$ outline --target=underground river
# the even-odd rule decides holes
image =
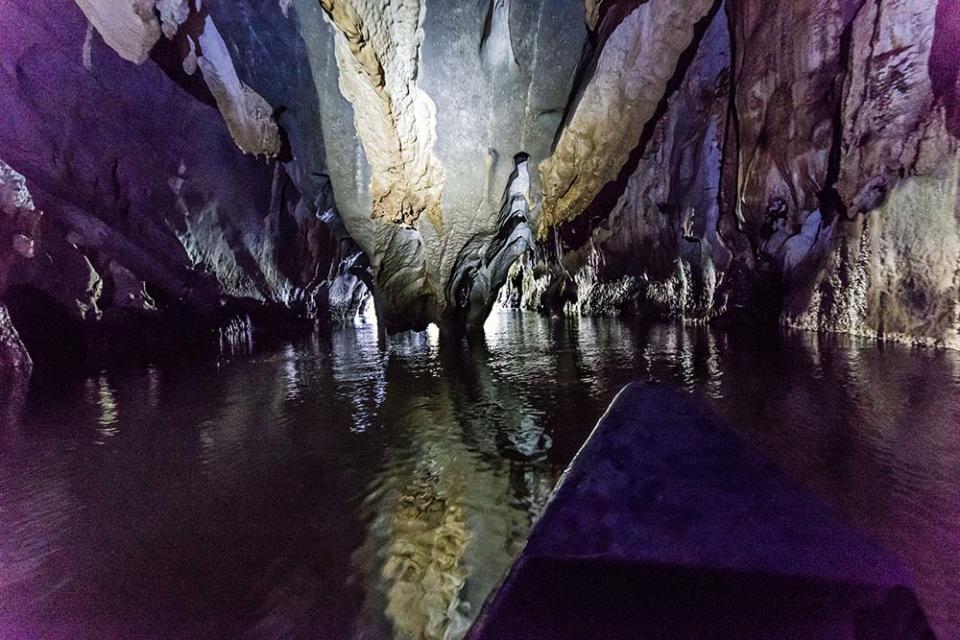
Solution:
[[[434,331],[393,337],[388,351],[379,350],[373,324],[358,324],[271,349],[99,372],[38,385],[0,409],[0,638],[140,639],[153,638],[331,638],[335,639],[454,638],[461,636],[518,551],[557,479],[620,387],[634,378],[681,387],[703,398],[758,449],[902,559],[915,578],[919,596],[942,640],[960,639],[960,353],[924,350],[807,333],[746,334],[677,325],[644,326],[632,320],[566,318],[494,312],[481,345],[447,344]]]

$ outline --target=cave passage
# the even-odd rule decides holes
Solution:
[[[561,477],[589,477],[645,453],[641,426],[672,421],[651,402],[633,438],[585,471],[569,467],[620,390],[631,382],[658,383],[711,408],[777,469],[904,565],[903,581],[835,640],[932,640],[917,616],[893,619],[897,602],[920,603],[939,640],[960,640],[960,0],[0,0],[0,640],[314,640],[462,640],[498,591],[537,522],[554,522],[547,507]],[[692,624],[703,634],[739,595],[781,594],[761,618],[808,640],[802,609],[843,616],[806,576],[755,576],[741,585],[729,566],[712,575],[647,565],[644,574],[560,555],[522,580],[562,582],[564,633],[527,625],[530,638],[554,640],[590,624],[641,637],[661,619],[666,638]],[[753,483],[722,465],[715,474],[690,472],[688,497],[747,505]],[[812,550],[773,508],[748,512],[759,554]],[[664,479],[619,474],[614,506],[640,505],[629,531],[649,522],[647,505],[671,499]],[[657,534],[690,551],[708,521],[679,502]],[[649,463],[676,472],[687,461],[667,438]],[[615,548],[630,535],[598,526],[600,548]],[[633,596],[649,587],[662,592],[626,614]],[[844,586],[848,603],[861,603],[857,585]],[[724,489],[709,498],[697,478]]]

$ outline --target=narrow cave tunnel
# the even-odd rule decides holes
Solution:
[[[0,640],[186,638],[401,640],[620,638],[960,640],[960,0],[30,0],[0,2]]]

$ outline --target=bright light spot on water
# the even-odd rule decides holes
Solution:
[[[439,345],[440,332],[439,328],[436,324],[430,323],[426,330],[427,340],[428,344],[432,350],[437,349]]]
[[[284,351],[284,374],[286,386],[286,395],[287,399],[295,399],[299,397],[301,387],[300,374],[297,364],[297,352],[292,344],[288,344]]]
[[[505,336],[504,334],[507,320],[515,313],[514,310],[503,308],[496,304],[494,308],[488,316],[483,325],[484,339],[489,349],[493,349],[503,346]]]
[[[488,316],[485,321],[483,327],[485,332],[492,330],[494,331],[498,329],[502,323],[501,316],[505,311],[501,308],[495,307]]]
[[[97,392],[97,403],[100,413],[98,420],[99,427],[97,431],[104,438],[108,438],[115,435],[119,432],[118,423],[118,410],[115,395],[105,376],[101,375],[97,383],[98,387]],[[98,445],[105,442],[97,440]]]
[[[362,323],[377,326],[377,318],[375,304],[373,298],[373,296],[368,294],[358,311],[357,319]]]

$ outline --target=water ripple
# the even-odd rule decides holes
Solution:
[[[812,488],[903,560],[916,578],[921,597],[945,640],[958,640],[960,598],[960,355],[875,346],[858,340],[798,333],[746,335],[678,325],[646,325],[609,319],[549,319],[504,311],[490,317],[483,342],[450,342],[435,330],[391,338],[385,350],[378,345],[376,327],[368,324],[324,334],[274,351],[123,371],[104,371],[89,378],[31,390],[25,401],[4,408],[0,422],[0,636],[94,638],[459,638],[517,553],[561,473],[621,385],[635,378],[672,385],[703,397],[745,437],[798,481]]]

